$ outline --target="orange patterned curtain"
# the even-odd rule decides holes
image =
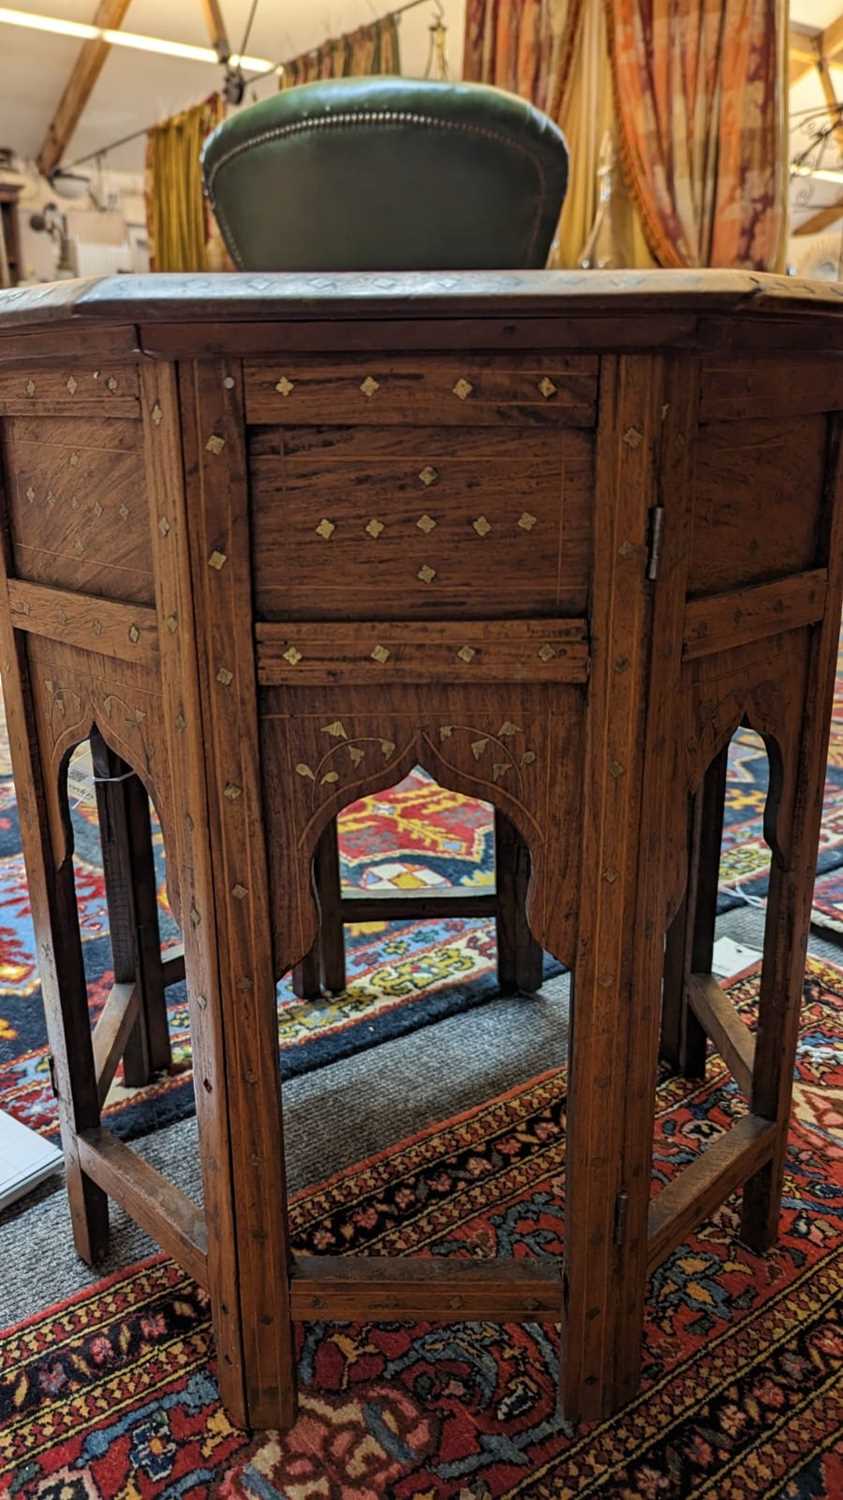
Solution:
[[[381,74],[401,74],[398,20],[392,15],[361,27],[352,33],[328,40],[319,48],[300,56],[285,64],[280,86],[284,88],[324,79]]]
[[[661,265],[671,267],[706,265],[763,270],[778,267],[787,205],[782,168],[784,80],[782,38],[786,12],[781,0],[605,0],[624,166],[651,249]]]
[[[466,80],[487,82],[528,98],[556,119],[564,106],[576,40],[586,0],[467,0],[463,73]]]
[[[215,221],[204,196],[200,159],[201,148],[207,136],[225,117],[225,103],[217,93],[200,104],[169,118],[148,131],[146,155],[146,201],[151,269],[155,271],[190,271],[232,269]]]

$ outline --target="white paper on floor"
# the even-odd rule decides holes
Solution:
[[[4,1112],[0,1110],[0,1209],[32,1190],[62,1165],[62,1154],[58,1149],[39,1135]]]
[[[762,958],[761,951],[738,943],[727,937],[722,937],[715,942],[713,952],[712,972],[719,978],[728,978],[753,964]]]

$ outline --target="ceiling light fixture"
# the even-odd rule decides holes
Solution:
[[[0,23],[83,40],[100,40],[109,45],[156,53],[187,61],[197,61],[219,66],[219,59],[215,50],[117,30],[99,28],[92,25],[13,9],[0,6]],[[273,60],[248,56],[232,56],[228,61],[234,68],[239,67],[249,72],[264,72],[274,67]]]

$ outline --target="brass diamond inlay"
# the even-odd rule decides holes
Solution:
[[[166,618],[165,623],[170,633],[175,634],[178,628],[178,624],[176,615],[172,614]]]
[[[129,628],[128,634],[131,642],[135,645],[140,639],[141,634],[137,625],[133,623]]]
[[[159,533],[165,538],[169,533],[171,529],[170,523],[166,517],[162,517],[158,524]]]
[[[242,795],[242,787],[234,783],[228,783],[224,788],[223,796],[228,800],[235,801]]]
[[[122,519],[127,519],[129,515],[129,511],[125,504],[121,504],[119,508],[119,513]]]
[[[239,883],[237,883],[231,888],[231,893],[234,898],[241,901],[246,898],[248,892],[246,887]]]
[[[227,555],[215,549],[208,559],[209,566],[219,571],[223,568],[227,560]]]
[[[639,447],[643,441],[643,435],[636,427],[631,426],[623,433],[623,440],[626,445],[633,449]]]
[[[383,664],[389,659],[391,653],[388,649],[382,645],[378,644],[373,649],[371,653],[371,658],[377,662]]]
[[[302,655],[293,644],[283,654],[284,658],[290,665],[295,666],[302,659]]]
[[[275,384],[275,390],[285,398],[294,390],[294,382],[290,381],[286,376],[282,376]]]
[[[108,378],[106,383],[109,390],[113,393],[118,389],[118,382],[114,376]]]
[[[479,536],[484,537],[492,530],[492,526],[485,516],[481,514],[472,524],[475,531]]]
[[[26,491],[26,496],[27,500],[31,503],[35,500],[35,491],[31,485]]]
[[[418,476],[421,482],[427,487],[431,486],[438,480],[439,476],[438,470],[432,466],[427,465],[420,471]]]
[[[437,523],[429,514],[425,513],[420,517],[416,523],[417,527],[426,534],[432,531],[436,527]]]
[[[77,382],[71,374],[66,383],[66,388],[71,395],[73,395],[77,388]]]
[[[436,570],[432,568],[429,565],[425,564],[418,570],[417,577],[425,583],[430,583],[436,576]]]
[[[468,645],[464,645],[456,653],[457,657],[467,664],[471,662],[477,653],[475,649]]]
[[[205,446],[207,451],[215,455],[219,455],[223,450],[225,446],[225,439],[221,436],[217,434],[211,434]]]
[[[364,395],[370,400],[380,387],[378,381],[369,375],[361,384],[359,388]]]
[[[221,667],[216,674],[216,680],[222,685],[227,686],[233,681],[233,673],[228,669],[224,667]]]
[[[160,405],[156,402],[153,407],[151,413],[152,422],[157,426],[159,426],[163,418],[163,413]]]
[[[79,462],[79,456],[78,452],[74,451],[70,457],[70,465],[74,467],[78,466]]]
[[[334,523],[327,518],[323,518],[315,529],[317,534],[326,541],[331,538],[336,528]]]
[[[547,662],[554,658],[556,654],[554,647],[548,643],[544,643],[539,649],[537,654],[542,661]]]
[[[535,525],[537,521],[536,517],[530,513],[525,511],[520,515],[517,525],[522,529],[529,532]]]
[[[384,525],[378,518],[371,518],[365,528],[366,533],[376,540],[384,530]]]
[[[472,392],[474,388],[470,382],[464,378],[460,378],[452,388],[453,392],[461,401],[465,401]]]
[[[35,383],[30,378],[25,385],[25,392],[28,397],[34,396],[36,389]]]
[[[556,394],[558,389],[554,382],[549,377],[545,376],[539,383],[538,388],[543,397],[547,400]]]

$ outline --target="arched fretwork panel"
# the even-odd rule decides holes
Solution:
[[[418,764],[442,786],[487,802],[504,813],[521,833],[531,853],[532,871],[527,917],[536,939],[565,964],[572,965],[575,951],[580,839],[580,759],[585,699],[579,687],[525,688],[513,686],[493,694],[460,692],[458,705],[444,692],[410,688],[355,695],[351,713],[338,712],[337,698],[319,689],[306,695],[281,689],[266,691],[262,703],[262,781],[269,857],[276,972],[284,973],[309,951],[317,932],[317,917],[310,880],[311,857],[322,830],[342,809],[362,797],[398,783]],[[325,699],[325,713],[318,712],[320,696]]]

